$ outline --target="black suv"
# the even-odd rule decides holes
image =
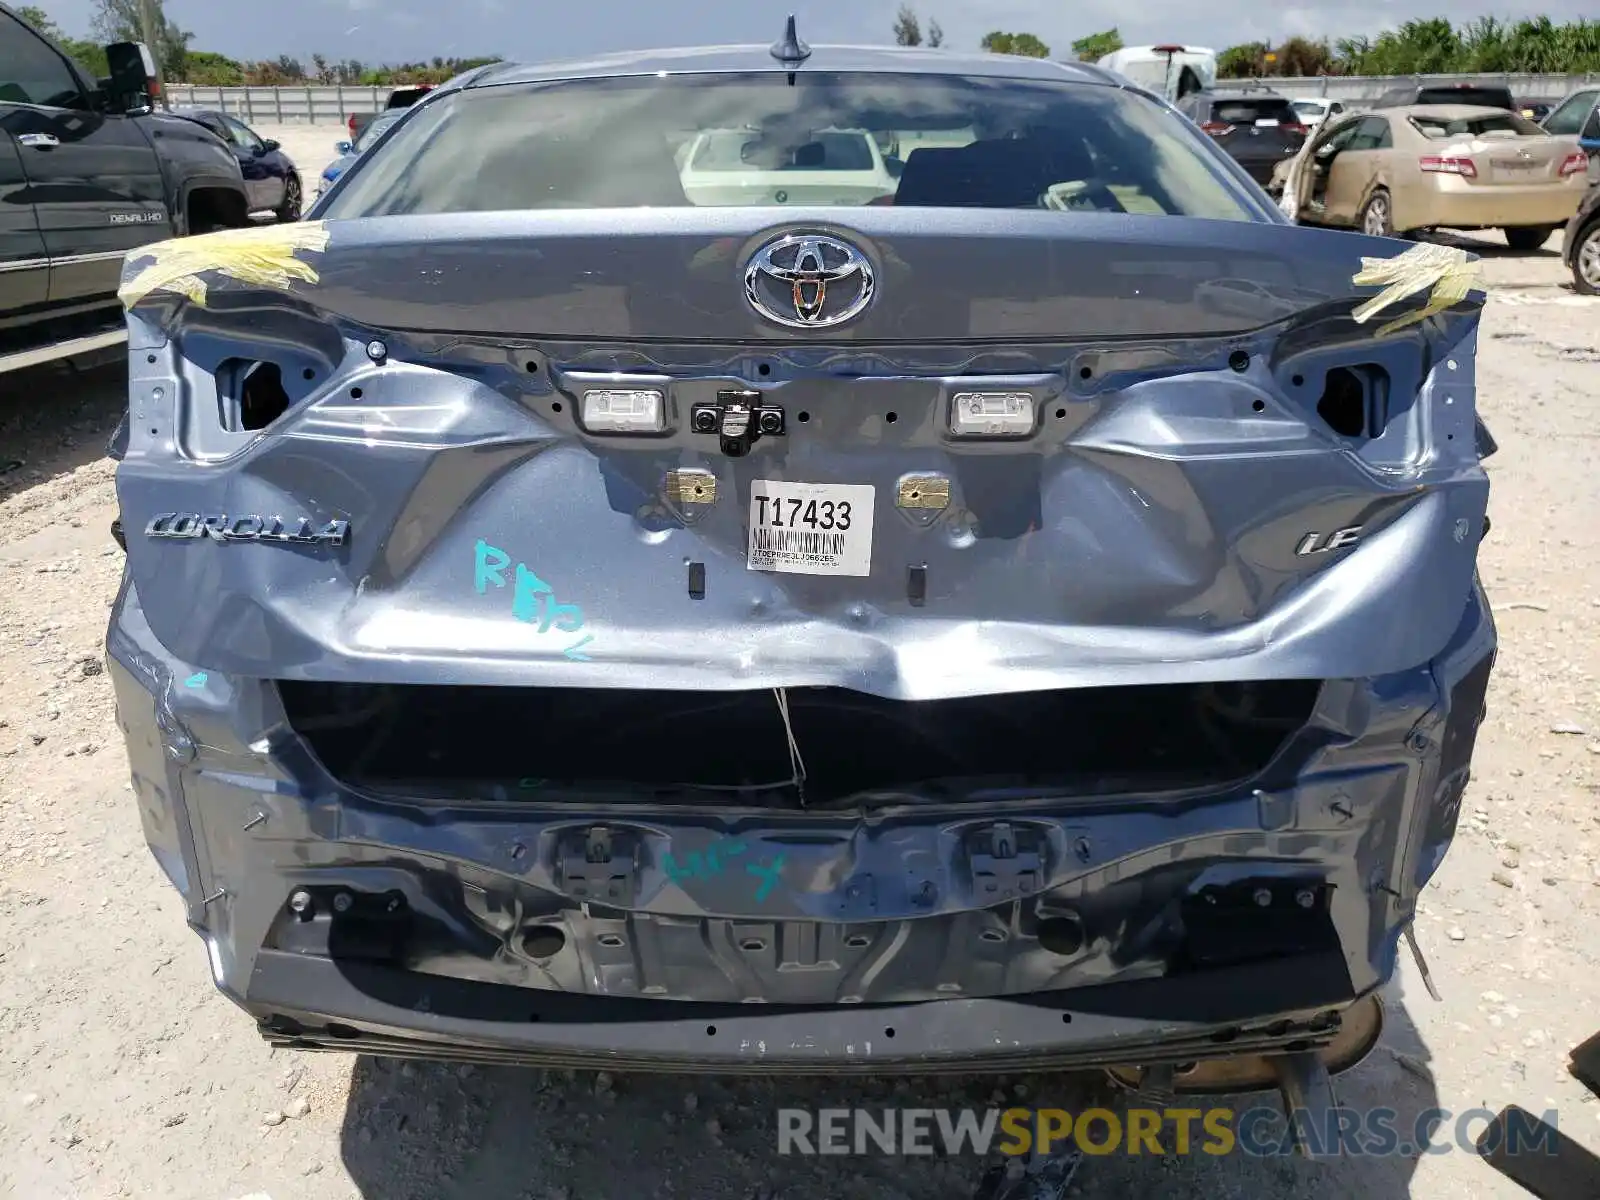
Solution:
[[[231,148],[199,124],[155,109],[160,88],[148,50],[135,42],[106,47],[112,75],[98,80],[7,6],[0,3],[0,373],[53,359],[97,353],[126,339],[126,324],[117,294],[126,253],[168,237],[247,225],[249,204],[240,167]]]
[[[1384,92],[1373,104],[1372,108],[1389,108],[1416,105],[1465,105],[1517,111],[1517,106],[1508,87],[1503,85],[1463,83],[1450,84],[1413,84],[1392,88]]]
[[[1287,97],[1263,88],[1245,88],[1206,90],[1190,94],[1177,102],[1178,109],[1193,120],[1207,133],[1259,183],[1269,185],[1277,163],[1299,152],[1309,131]]]

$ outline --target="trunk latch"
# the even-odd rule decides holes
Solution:
[[[693,432],[718,435],[722,452],[729,457],[743,457],[761,436],[783,436],[786,430],[786,419],[782,407],[763,403],[760,391],[741,389],[718,390],[715,402],[697,404],[692,407],[690,419]]]
[[[1019,899],[1038,891],[1041,885],[1045,866],[1038,833],[1030,827],[1018,827],[1006,822],[999,822],[975,832],[968,842],[968,855],[974,888],[980,903]]]
[[[636,862],[634,839],[627,831],[615,830],[602,826],[596,826],[570,833],[562,840],[558,854],[561,882],[566,892],[574,898],[623,905],[631,903],[635,896]]]

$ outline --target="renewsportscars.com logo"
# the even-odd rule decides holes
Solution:
[[[1288,1115],[1276,1105],[1247,1108],[1132,1108],[1119,1112],[1097,1107],[1077,1112],[1055,1108],[965,1109],[778,1109],[778,1153],[808,1155],[1005,1155],[1048,1154],[1070,1143],[1089,1155],[1129,1154],[1277,1157],[1295,1154],[1297,1142],[1318,1155],[1395,1156],[1439,1155],[1459,1151],[1477,1155],[1557,1154],[1557,1112],[1547,1111],[1542,1118],[1512,1110],[1501,1120],[1488,1109],[1427,1109],[1410,1118],[1384,1106],[1367,1109],[1336,1107],[1314,1114],[1300,1109]]]

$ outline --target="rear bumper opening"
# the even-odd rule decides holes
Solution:
[[[446,798],[537,797],[603,789],[624,800],[704,799],[709,792],[743,802],[797,800],[797,758],[804,771],[803,797],[807,807],[914,789],[929,800],[984,796],[1009,787],[1092,795],[1213,789],[1257,776],[1312,715],[1321,685],[1315,680],[1067,689],[927,701],[891,700],[834,687],[706,692],[604,689],[414,686],[280,682],[277,686],[290,724],[334,777],[357,790]]]

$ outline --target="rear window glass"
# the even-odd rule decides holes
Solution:
[[[1506,112],[1464,118],[1450,119],[1422,116],[1411,117],[1412,123],[1426,136],[1437,139],[1467,136],[1478,137],[1488,134],[1508,134],[1518,136],[1544,136],[1547,131],[1534,122],[1517,114]]]
[[[918,207],[1025,208],[1260,220],[1219,153],[1182,117],[1141,95],[1104,86],[922,75],[803,73],[792,86],[784,74],[652,76],[483,87],[452,94],[423,107],[351,173],[324,213],[328,218],[565,208],[891,204]]]
[[[1233,125],[1251,125],[1258,120],[1274,120],[1285,123],[1295,123],[1299,119],[1291,103],[1284,99],[1221,100],[1213,103],[1211,120]]]
[[[1579,134],[1586,119],[1600,101],[1600,92],[1588,91],[1575,94],[1565,100],[1544,119],[1543,126],[1547,132],[1554,135],[1569,136]]]
[[[1504,89],[1465,87],[1440,87],[1436,88],[1422,88],[1418,90],[1416,103],[1421,105],[1444,104],[1474,105],[1495,108],[1511,109],[1514,105],[1510,92]]]

